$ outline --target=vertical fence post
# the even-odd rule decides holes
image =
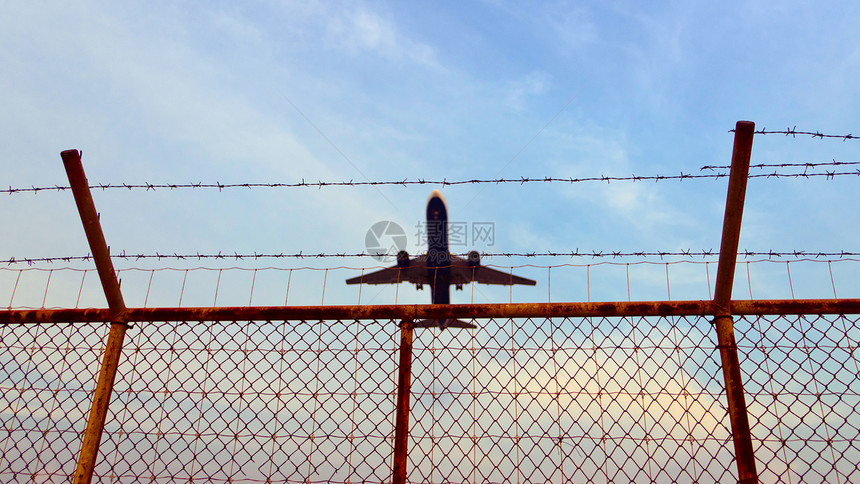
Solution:
[[[716,328],[718,346],[723,370],[730,421],[734,444],[739,483],[748,484],[758,483],[758,478],[742,382],[739,360],[730,307],[741,225],[755,124],[748,121],[738,121],[736,125],[729,182],[715,289],[714,301],[715,305],[714,324]]]
[[[122,347],[127,325],[125,318],[126,309],[104,236],[81,161],[81,154],[76,150],[65,150],[61,155],[97,270],[110,310],[112,322],[105,349],[104,357],[94,393],[92,406],[84,435],[77,467],[74,478],[74,484],[86,484],[91,483],[113,387],[121,355]]]
[[[401,325],[401,341],[400,345],[398,378],[397,399],[395,411],[395,429],[394,442],[393,473],[392,484],[405,484],[407,472],[406,468],[407,458],[407,445],[409,429],[412,353],[414,324],[412,320],[402,320]]]

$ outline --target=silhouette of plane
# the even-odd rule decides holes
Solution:
[[[396,284],[402,282],[414,283],[420,291],[425,283],[430,286],[432,304],[450,304],[450,286],[454,285],[457,290],[462,290],[463,285],[472,282],[500,285],[536,285],[536,281],[493,269],[480,265],[480,254],[476,251],[469,252],[466,259],[450,254],[448,247],[448,227],[447,204],[440,191],[434,190],[429,197],[426,209],[428,248],[427,254],[411,258],[403,249],[396,255],[397,265],[374,272],[346,280],[346,284]],[[420,328],[438,327],[444,329],[449,327],[460,328],[476,328],[473,324],[455,319],[426,319],[415,322],[415,327]]]

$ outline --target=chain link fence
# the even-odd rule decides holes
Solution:
[[[477,330],[415,330],[408,482],[729,482],[735,479],[733,446],[714,331],[708,319],[696,317],[481,319]],[[94,476],[100,482],[388,482],[391,478],[399,333],[397,321],[240,321],[135,323],[128,332]],[[859,316],[742,316],[735,324],[756,456],[761,482],[860,481],[860,412],[857,349]],[[0,385],[0,481],[68,482],[73,474],[107,332],[108,324],[2,325]]]

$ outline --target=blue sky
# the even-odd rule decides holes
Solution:
[[[59,151],[80,148],[92,183],[282,182],[311,181],[616,176],[697,173],[702,165],[729,164],[734,122],[747,118],[768,129],[796,128],[838,134],[857,133],[860,10],[853,2],[658,2],[555,2],[526,4],[518,2],[362,2],[288,3],[58,2],[47,5],[11,4],[0,7],[0,63],[0,146],[4,147],[0,187],[66,185]],[[115,253],[361,252],[368,227],[380,220],[396,220],[412,237],[432,186],[305,189],[112,191],[94,194],[108,241]],[[452,221],[496,223],[496,245],[473,247],[492,252],[718,250],[726,180],[469,186],[444,188]],[[859,243],[856,178],[751,180],[740,248],[750,250],[856,251]],[[89,251],[69,192],[2,196],[0,222],[7,228],[0,249],[1,258],[82,255]],[[860,142],[772,136],[756,136],[752,163],[857,161]],[[550,290],[542,281],[546,268],[523,268],[524,275],[539,279],[538,288],[510,293],[483,288],[474,300],[545,300]],[[556,269],[552,300],[583,300],[581,267]],[[242,262],[225,266],[290,268],[376,265],[367,259]],[[674,297],[707,298],[702,267],[694,266],[695,277],[680,270]],[[632,299],[661,299],[652,283],[663,275],[639,264]],[[497,259],[484,261],[500,265],[588,264],[589,259]],[[608,289],[592,298],[627,298],[622,276],[602,267]],[[425,300],[428,296],[405,287],[382,294],[375,302]],[[218,266],[222,263],[118,262],[120,268]],[[326,282],[330,302],[355,302],[355,290]],[[755,296],[786,296],[784,288],[771,294],[769,270],[762,270]],[[122,286],[141,300],[141,282],[129,273]],[[306,293],[296,290],[294,303],[316,304],[318,287]],[[817,296],[825,281],[817,279],[801,297]],[[165,281],[165,305],[177,291]],[[331,276],[337,280],[356,274],[343,269]],[[322,285],[314,276],[304,286]],[[410,253],[422,251],[411,239]]]

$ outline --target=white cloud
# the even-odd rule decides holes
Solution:
[[[265,38],[262,30],[258,24],[242,16],[239,12],[233,11],[229,12],[222,10],[207,10],[206,13],[213,25],[233,40],[252,42],[259,45]]]
[[[565,409],[580,408],[585,411],[576,418],[584,427],[588,427],[584,420],[599,422],[604,413],[621,409],[624,415],[614,414],[608,419],[615,422],[622,417],[636,423],[638,437],[648,436],[656,439],[679,436],[678,425],[695,438],[703,439],[721,431],[724,415],[713,413],[723,407],[714,396],[693,378],[676,358],[660,360],[661,350],[652,350],[650,357],[646,352],[636,356],[633,350],[594,351],[591,341],[571,348],[572,341],[565,342],[566,348],[554,350],[548,339],[539,351],[518,349],[529,356],[529,366],[524,366],[512,357],[502,363],[498,358],[492,359],[484,368],[484,372],[495,377],[485,391],[511,397],[511,392],[518,391],[527,395],[543,408],[556,404]],[[648,347],[675,348],[675,342],[669,337],[654,339],[655,330],[651,330],[645,340],[640,339],[639,343]],[[611,337],[619,338],[618,332],[612,332],[604,342],[596,341],[599,347],[634,347],[633,340],[627,339],[612,342]],[[546,428],[556,416],[554,412],[544,412],[534,418]],[[523,397],[523,405],[529,405],[529,397]]]
[[[579,49],[598,40],[598,29],[592,20],[588,9],[565,0],[535,4],[526,4],[519,2],[508,2],[501,0],[483,0],[484,3],[504,12],[511,17],[517,19],[518,23],[530,23],[535,27],[537,34],[543,36],[547,39],[557,42],[553,47],[559,51],[570,52],[571,49]]]
[[[57,152],[69,147],[83,148],[89,179],[98,182],[280,181],[362,179],[286,102],[277,98],[263,106],[234,85],[240,75],[194,45],[171,19],[127,27],[119,11],[92,12],[85,8],[70,6],[51,13],[24,12],[17,20],[23,25],[41,24],[47,31],[86,18],[86,28],[65,29],[63,38],[36,36],[18,49],[36,54],[14,57],[21,68],[2,82],[20,116],[3,118],[2,124],[30,126],[28,150],[9,139],[6,143],[18,150],[16,158],[38,160],[20,167],[17,184],[38,184],[46,177],[38,172],[56,173],[55,183],[65,183]],[[373,189],[358,191],[334,190],[324,191],[235,192],[215,200],[201,193],[184,197],[174,193],[142,205],[116,192],[97,196],[107,234],[113,248],[133,247],[138,251],[223,247],[244,251],[264,246],[276,251],[306,250],[308,245],[359,252],[365,227],[373,221],[391,217],[391,208]],[[75,218],[57,218],[67,213],[32,204],[21,231],[25,234],[8,247],[9,256],[32,256],[32,239],[55,240],[62,253],[82,251],[83,238],[73,245],[48,235],[60,230],[77,234]],[[256,30],[241,21],[231,22],[216,14],[217,27],[240,32],[236,34],[254,38]],[[49,85],[57,94],[45,95],[44,67],[59,73]],[[51,146],[50,158],[34,157],[34,147]],[[358,233],[354,244],[340,240],[344,233]],[[326,216],[309,218],[309,208]],[[296,135],[296,125],[311,136]],[[323,159],[314,146],[324,146]],[[307,115],[319,123],[312,111]]]
[[[523,111],[527,109],[529,100],[539,98],[548,90],[552,81],[552,76],[545,72],[541,71],[532,71],[524,76],[508,82],[508,85],[504,88],[507,92],[503,95],[504,103],[508,109],[515,111]]]
[[[584,47],[597,41],[599,36],[597,27],[590,19],[587,9],[580,7],[575,7],[566,2],[545,5],[541,15],[553,29],[554,33],[563,41],[563,48],[567,49]]]
[[[329,12],[331,18],[327,22],[328,33],[330,42],[339,49],[356,54],[364,52],[370,52],[388,59],[398,61],[407,61],[428,66],[438,66],[434,49],[427,45],[410,39],[399,30],[395,23],[381,14],[365,9],[358,9],[344,12]]]
[[[354,14],[350,20],[351,33],[350,37],[363,47],[373,50],[383,48],[386,50],[394,48],[397,45],[395,32],[391,24],[385,21],[378,16],[365,11],[359,11]]]
[[[660,245],[675,248],[676,240],[665,240],[668,232],[676,233],[679,227],[694,228],[699,225],[690,205],[698,202],[691,199],[684,203],[675,202],[669,195],[675,196],[686,186],[679,182],[665,182],[620,180],[610,181],[588,181],[559,186],[560,193],[563,198],[576,201],[581,208],[578,212],[580,217],[571,221],[581,225],[589,219],[592,224],[600,223],[615,227],[616,239],[622,238],[621,234],[636,233],[636,240],[660,240]],[[577,119],[551,129],[545,136],[553,138],[554,145],[565,147],[557,155],[553,155],[547,165],[551,175],[562,178],[623,177],[657,175],[670,173],[650,171],[647,165],[636,160],[636,146],[625,129],[615,129],[597,125],[590,121]]]

